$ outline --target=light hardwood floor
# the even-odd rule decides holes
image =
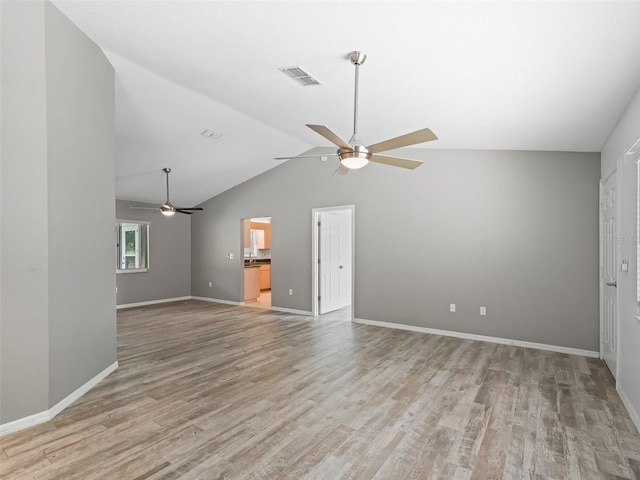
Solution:
[[[354,324],[339,317],[316,319],[258,309],[192,301],[187,301],[118,311],[118,356],[120,368],[51,422],[0,438],[0,470],[2,479],[138,479],[418,479],[640,479],[640,438],[618,396],[609,373],[599,360],[535,350]]]
[[[256,300],[252,301],[245,301],[245,305],[250,307],[271,309],[271,290],[264,290],[266,291],[261,291],[259,296]]]

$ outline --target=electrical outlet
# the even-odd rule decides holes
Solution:
[[[486,316],[486,307],[484,306],[480,306],[480,315],[482,316]]]
[[[212,286],[212,282],[209,282],[208,285],[211,289]]]
[[[449,308],[450,312],[455,313],[456,311],[456,304],[451,303]]]
[[[293,295],[293,289],[289,289],[289,294],[290,296]]]

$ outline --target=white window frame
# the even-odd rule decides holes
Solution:
[[[149,257],[150,222],[148,221],[118,219],[115,224],[116,232],[116,274],[127,273],[143,273],[148,271],[150,262]],[[133,255],[127,254],[124,247],[126,240],[126,234],[131,231],[135,232],[134,251]],[[126,268],[128,258],[133,256],[134,260],[134,268]],[[143,259],[146,259],[145,265],[142,264]],[[146,228],[146,232],[143,232],[143,228]]]

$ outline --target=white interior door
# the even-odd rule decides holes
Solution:
[[[614,377],[616,376],[617,360],[617,343],[618,339],[617,330],[617,234],[616,213],[617,205],[616,172],[613,172],[602,185],[601,192],[601,223],[600,227],[601,233],[600,269],[601,285],[600,320],[601,330],[600,334],[602,355],[604,360]]]
[[[351,270],[350,211],[344,212],[320,212],[318,228],[318,247],[319,253],[318,272],[319,314],[323,314],[340,309],[350,304],[351,300]]]

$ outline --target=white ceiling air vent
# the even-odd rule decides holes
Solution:
[[[207,129],[202,132],[201,131],[201,135],[211,139],[215,140],[219,139],[222,135],[222,133],[217,132]]]
[[[280,67],[279,70],[286,74],[298,83],[303,86],[320,85],[321,83],[307,72],[303,68],[299,66],[290,66],[288,67]]]

